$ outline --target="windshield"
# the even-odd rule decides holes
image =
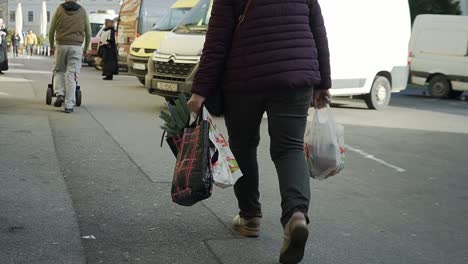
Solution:
[[[205,34],[207,30],[209,21],[211,14],[212,0],[201,0],[182,20],[180,24],[176,28],[174,31],[175,33],[184,34]]]
[[[98,23],[90,23],[91,27],[91,34],[94,38],[97,35],[103,25],[104,24]]]
[[[185,15],[187,13],[190,11],[190,8],[178,8],[176,9],[171,9],[171,11],[159,21],[153,29],[153,30],[158,31],[170,31],[175,28]]]
[[[156,1],[152,0],[142,0],[140,10],[138,21],[138,34],[142,34],[148,31],[152,30],[159,21],[168,11],[173,1],[171,0],[160,0]]]

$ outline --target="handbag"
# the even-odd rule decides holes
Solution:
[[[211,196],[213,187],[213,180],[211,172],[210,148],[209,129],[210,125],[208,121],[202,119],[202,112],[197,118],[194,124],[184,130],[178,149],[177,161],[175,167],[171,191],[172,201],[183,206],[191,206]]]
[[[103,45],[99,45],[99,47],[97,51],[97,57],[103,58],[104,54],[104,47]]]
[[[213,115],[218,117],[223,115],[224,113],[224,95],[223,90],[220,86],[215,92],[215,93],[209,96],[208,97],[205,102],[205,105],[209,112]],[[240,27],[245,20],[253,0],[247,0],[247,2],[243,12],[238,18],[238,22],[234,31],[233,35],[234,37],[238,34]]]

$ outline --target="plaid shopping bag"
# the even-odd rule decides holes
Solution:
[[[177,148],[178,152],[171,191],[173,201],[178,204],[184,206],[191,206],[200,201],[211,197],[213,186],[213,181],[211,172],[210,155],[209,125],[208,121],[198,120],[196,126],[189,127],[185,129],[180,144]]]
[[[180,148],[182,140],[182,137],[180,136],[173,136],[175,137],[167,138],[166,141],[167,143],[172,152],[176,158],[177,158]]]

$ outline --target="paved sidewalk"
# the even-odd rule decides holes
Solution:
[[[60,263],[80,264],[85,262],[84,252],[81,243],[80,234],[73,207],[57,158],[47,113],[38,107],[30,82],[24,81],[19,81],[12,78],[4,78],[0,83],[0,216],[0,263],[4,264],[17,263],[51,264]]]

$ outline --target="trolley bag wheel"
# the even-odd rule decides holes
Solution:
[[[81,90],[77,88],[76,93],[76,106],[81,106],[82,100],[82,94]]]
[[[46,103],[47,105],[51,105],[52,101],[53,94],[53,90],[50,84],[48,88],[47,87],[46,99]]]

